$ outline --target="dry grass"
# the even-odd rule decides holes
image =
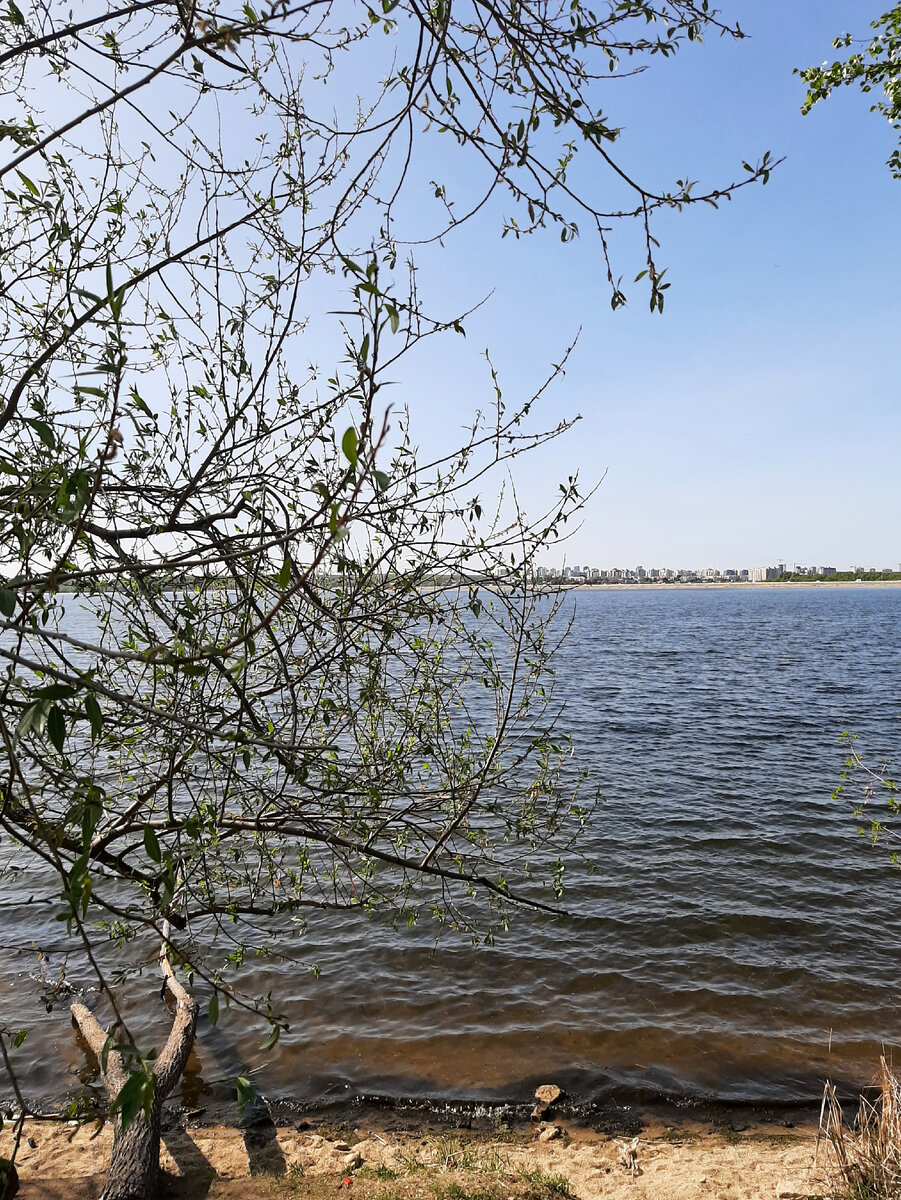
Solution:
[[[419,1171],[473,1171],[483,1173],[501,1173],[509,1170],[509,1165],[496,1146],[479,1139],[472,1140],[444,1135],[435,1135],[422,1141],[413,1154],[401,1154],[397,1156],[402,1174],[409,1174]]]
[[[335,1175],[298,1176],[290,1174],[252,1182],[264,1190],[238,1193],[243,1197],[259,1197],[263,1200],[287,1200],[296,1196],[302,1200],[336,1200],[345,1196],[350,1200],[574,1200],[568,1181],[563,1176],[547,1175],[540,1171],[482,1174],[477,1171],[469,1170],[430,1174],[419,1172],[386,1182],[380,1182],[371,1174],[357,1172],[350,1187],[342,1177]]]
[[[832,1184],[834,1200],[901,1200],[901,1080],[882,1057],[879,1084],[879,1095],[873,1100],[861,1095],[856,1122],[851,1127],[846,1123],[833,1086],[827,1082],[824,1092],[817,1146],[825,1145],[827,1166]]]

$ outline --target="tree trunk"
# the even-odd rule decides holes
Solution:
[[[163,942],[160,954],[160,963],[167,989],[176,1001],[176,1011],[172,1029],[164,1049],[153,1063],[154,1091],[149,1118],[141,1111],[123,1132],[120,1116],[115,1117],[115,1129],[109,1176],[100,1200],[155,1200],[158,1186],[162,1104],[180,1078],[194,1041],[198,1011],[196,1000],[184,989],[175,977],[167,956],[167,941]],[[107,1036],[90,1010],[79,1002],[71,1005],[72,1014],[92,1050],[100,1062]],[[129,1077],[124,1060],[118,1052],[110,1051],[107,1056],[107,1068],[102,1082],[112,1102]]]
[[[149,1121],[143,1113],[139,1113],[124,1132],[117,1118],[108,1180],[99,1200],[156,1200],[158,1184],[160,1145],[161,1099],[155,1095]]]

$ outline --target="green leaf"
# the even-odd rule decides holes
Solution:
[[[284,561],[277,577],[277,583],[280,589],[284,590],[288,588],[292,580],[293,574],[293,564],[289,554],[286,550]]]
[[[25,19],[23,14],[14,0],[9,0],[7,20],[11,23],[15,25],[21,26],[25,24]]]
[[[4,617],[11,618],[14,614],[16,602],[16,594],[12,590],[5,588],[0,588],[0,612]]]
[[[343,453],[352,466],[356,466],[358,458],[358,439],[356,431],[352,426],[345,431],[343,436],[341,445]]]
[[[149,825],[144,825],[143,836],[144,846],[149,858],[157,863],[161,863],[162,859],[162,854],[160,845],[156,834],[153,828]]]
[[[89,300],[92,305],[102,305],[103,301],[101,297],[91,292],[79,287],[76,287],[71,290],[84,299]]]
[[[46,729],[47,735],[56,750],[62,752],[66,734],[64,711],[54,704],[48,713]]]
[[[152,1105],[155,1083],[155,1077],[145,1069],[133,1072],[128,1078],[111,1106],[110,1112],[119,1112],[122,1131],[126,1130],[142,1110],[148,1115]]]
[[[377,470],[374,473],[374,480],[378,491],[385,491],[390,483],[390,477],[384,472]]]
[[[278,1025],[273,1025],[268,1036],[260,1046],[260,1050],[264,1052],[273,1048],[279,1040],[281,1030]]]
[[[194,663],[186,662],[182,663],[181,668],[183,674],[189,677],[200,677],[206,675],[209,669],[209,663],[205,661],[198,663]]]
[[[94,830],[103,812],[103,806],[95,796],[91,796],[85,803],[83,807],[81,822],[82,830],[82,844],[86,851],[89,847]]]
[[[239,1108],[243,1110],[247,1105],[252,1103],[256,1097],[256,1091],[252,1083],[246,1077],[238,1076],[235,1081],[237,1097]]]
[[[103,715],[98,701],[93,693],[89,693],[85,698],[84,704],[85,712],[91,727],[92,742],[96,742],[102,734],[103,722]]]
[[[209,1001],[208,1008],[208,1018],[211,1025],[217,1025],[219,1016],[219,1009],[218,994],[214,992]]]
[[[27,126],[21,126],[10,123],[0,121],[0,140],[9,138],[13,141],[21,148],[25,148],[34,145],[35,140]]]
[[[26,418],[25,423],[37,433],[41,441],[51,450],[56,450],[56,440],[51,429],[45,422],[32,418]]]
[[[175,893],[176,887],[176,880],[174,871],[172,870],[171,861],[167,864],[167,868],[160,874],[159,881],[160,886],[159,901],[161,909],[165,911],[169,906]],[[168,854],[167,858],[172,858]]]
[[[25,708],[19,720],[14,737],[16,743],[27,733],[33,731],[39,735],[43,733],[46,722],[46,706],[43,701],[38,701]]]
[[[115,289],[115,292],[110,292],[109,297],[109,309],[113,314],[113,319],[117,322],[121,319],[122,313],[122,307],[125,303],[125,283],[121,287]]]
[[[135,388],[132,388],[131,394],[131,398],[136,407],[145,415],[151,419],[156,420],[155,416],[147,404],[139,394]]]
[[[39,189],[38,188],[33,181],[22,172],[17,169],[17,174],[21,181],[28,191],[36,197],[40,195]]]
[[[64,684],[51,684],[37,690],[35,694],[43,699],[51,700],[68,699],[74,697],[77,693],[77,688]]]
[[[17,1048],[23,1044],[27,1036],[28,1030],[23,1028],[17,1031],[13,1038],[13,1046]]]

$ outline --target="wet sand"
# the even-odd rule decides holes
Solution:
[[[711,1127],[703,1124],[647,1127],[635,1136],[574,1128],[550,1119],[543,1125],[512,1131],[502,1128],[477,1134],[457,1130],[356,1127],[277,1128],[266,1121],[246,1130],[226,1126],[173,1128],[164,1133],[162,1197],[197,1200],[270,1200],[274,1197],[303,1196],[318,1200],[347,1191],[358,1200],[525,1200],[698,1200],[792,1200],[823,1194],[823,1173],[814,1165],[815,1131],[810,1127],[796,1129]],[[95,1200],[101,1190],[112,1139],[110,1127],[76,1127],[46,1122],[28,1122],[18,1160],[22,1200]],[[10,1135],[6,1129],[0,1139],[1,1152],[9,1153]]]

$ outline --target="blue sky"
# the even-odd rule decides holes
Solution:
[[[468,338],[432,344],[399,389],[410,404],[417,434],[425,444],[444,441],[488,392],[482,349],[488,345],[510,398],[528,393],[581,326],[581,338],[569,370],[546,404],[548,421],[580,412],[580,426],[519,473],[520,496],[533,508],[576,468],[587,483],[608,472],[565,556],[594,565],[745,566],[771,562],[898,565],[899,438],[898,371],[901,319],[899,292],[901,188],[884,165],[893,145],[892,132],[850,88],[802,119],[803,85],[791,70],[835,57],[831,38],[847,29],[863,36],[882,4],[831,0],[759,0],[720,5],[752,35],[745,42],[707,41],[633,80],[611,84],[608,108],[614,123],[624,127],[619,158],[662,187],[685,175],[713,185],[742,177],[741,159],[756,160],[765,149],[786,157],[766,188],[748,188],[717,212],[704,206],[659,221],[660,257],[672,282],[664,315],[651,315],[640,286],[631,289],[630,307],[613,314],[595,247],[588,239],[564,247],[556,236],[501,242],[495,213],[448,240],[445,248],[420,255],[433,293],[452,308],[494,292],[485,307],[467,323]],[[631,233],[618,240],[619,266],[628,281],[641,266]]]
[[[498,200],[438,245],[416,250],[427,309],[449,316],[489,297],[467,323],[467,338],[430,339],[403,367],[389,399],[409,405],[415,438],[427,452],[452,449],[475,409],[491,404],[492,388],[483,353],[489,347],[508,400],[528,398],[581,329],[566,377],[547,395],[542,412],[546,426],[580,413],[577,429],[522,464],[516,476],[519,499],[533,513],[544,508],[561,480],[578,471],[587,488],[605,476],[566,552],[567,561],[598,566],[742,567],[777,562],[835,565],[900,565],[898,452],[901,424],[898,394],[901,185],[884,166],[895,135],[850,88],[802,118],[803,85],[792,69],[833,59],[832,38],[847,29],[863,37],[886,0],[721,0],[721,9],[751,35],[741,42],[713,37],[631,79],[606,81],[605,112],[623,132],[616,155],[646,185],[669,191],[677,178],[697,179],[703,191],[744,177],[741,160],[756,161],[765,150],[785,158],[766,187],[748,186],[716,212],[706,206],[658,216],[659,256],[672,284],[663,315],[650,315],[643,285],[630,286],[630,306],[613,314],[599,249],[590,235],[564,246],[555,231],[516,242],[499,236],[510,203]],[[437,134],[418,140],[413,178],[403,208],[403,229],[427,231],[438,209],[429,179],[445,182],[458,198],[476,192],[474,162]],[[382,77],[396,45],[378,33],[324,85],[305,80],[309,100],[353,110],[357,94]],[[341,347],[330,314],[341,280],[311,284],[305,295],[313,322],[294,350],[299,373],[313,360],[330,376]],[[615,266],[628,283],[645,263],[635,226],[611,235]],[[583,154],[576,175],[583,191],[614,208],[609,177]],[[260,130],[250,113],[228,125],[228,148],[240,157]],[[52,81],[42,91],[47,107],[68,102]],[[138,137],[146,134],[139,118],[126,115]],[[563,551],[553,550],[545,561],[558,565]]]

